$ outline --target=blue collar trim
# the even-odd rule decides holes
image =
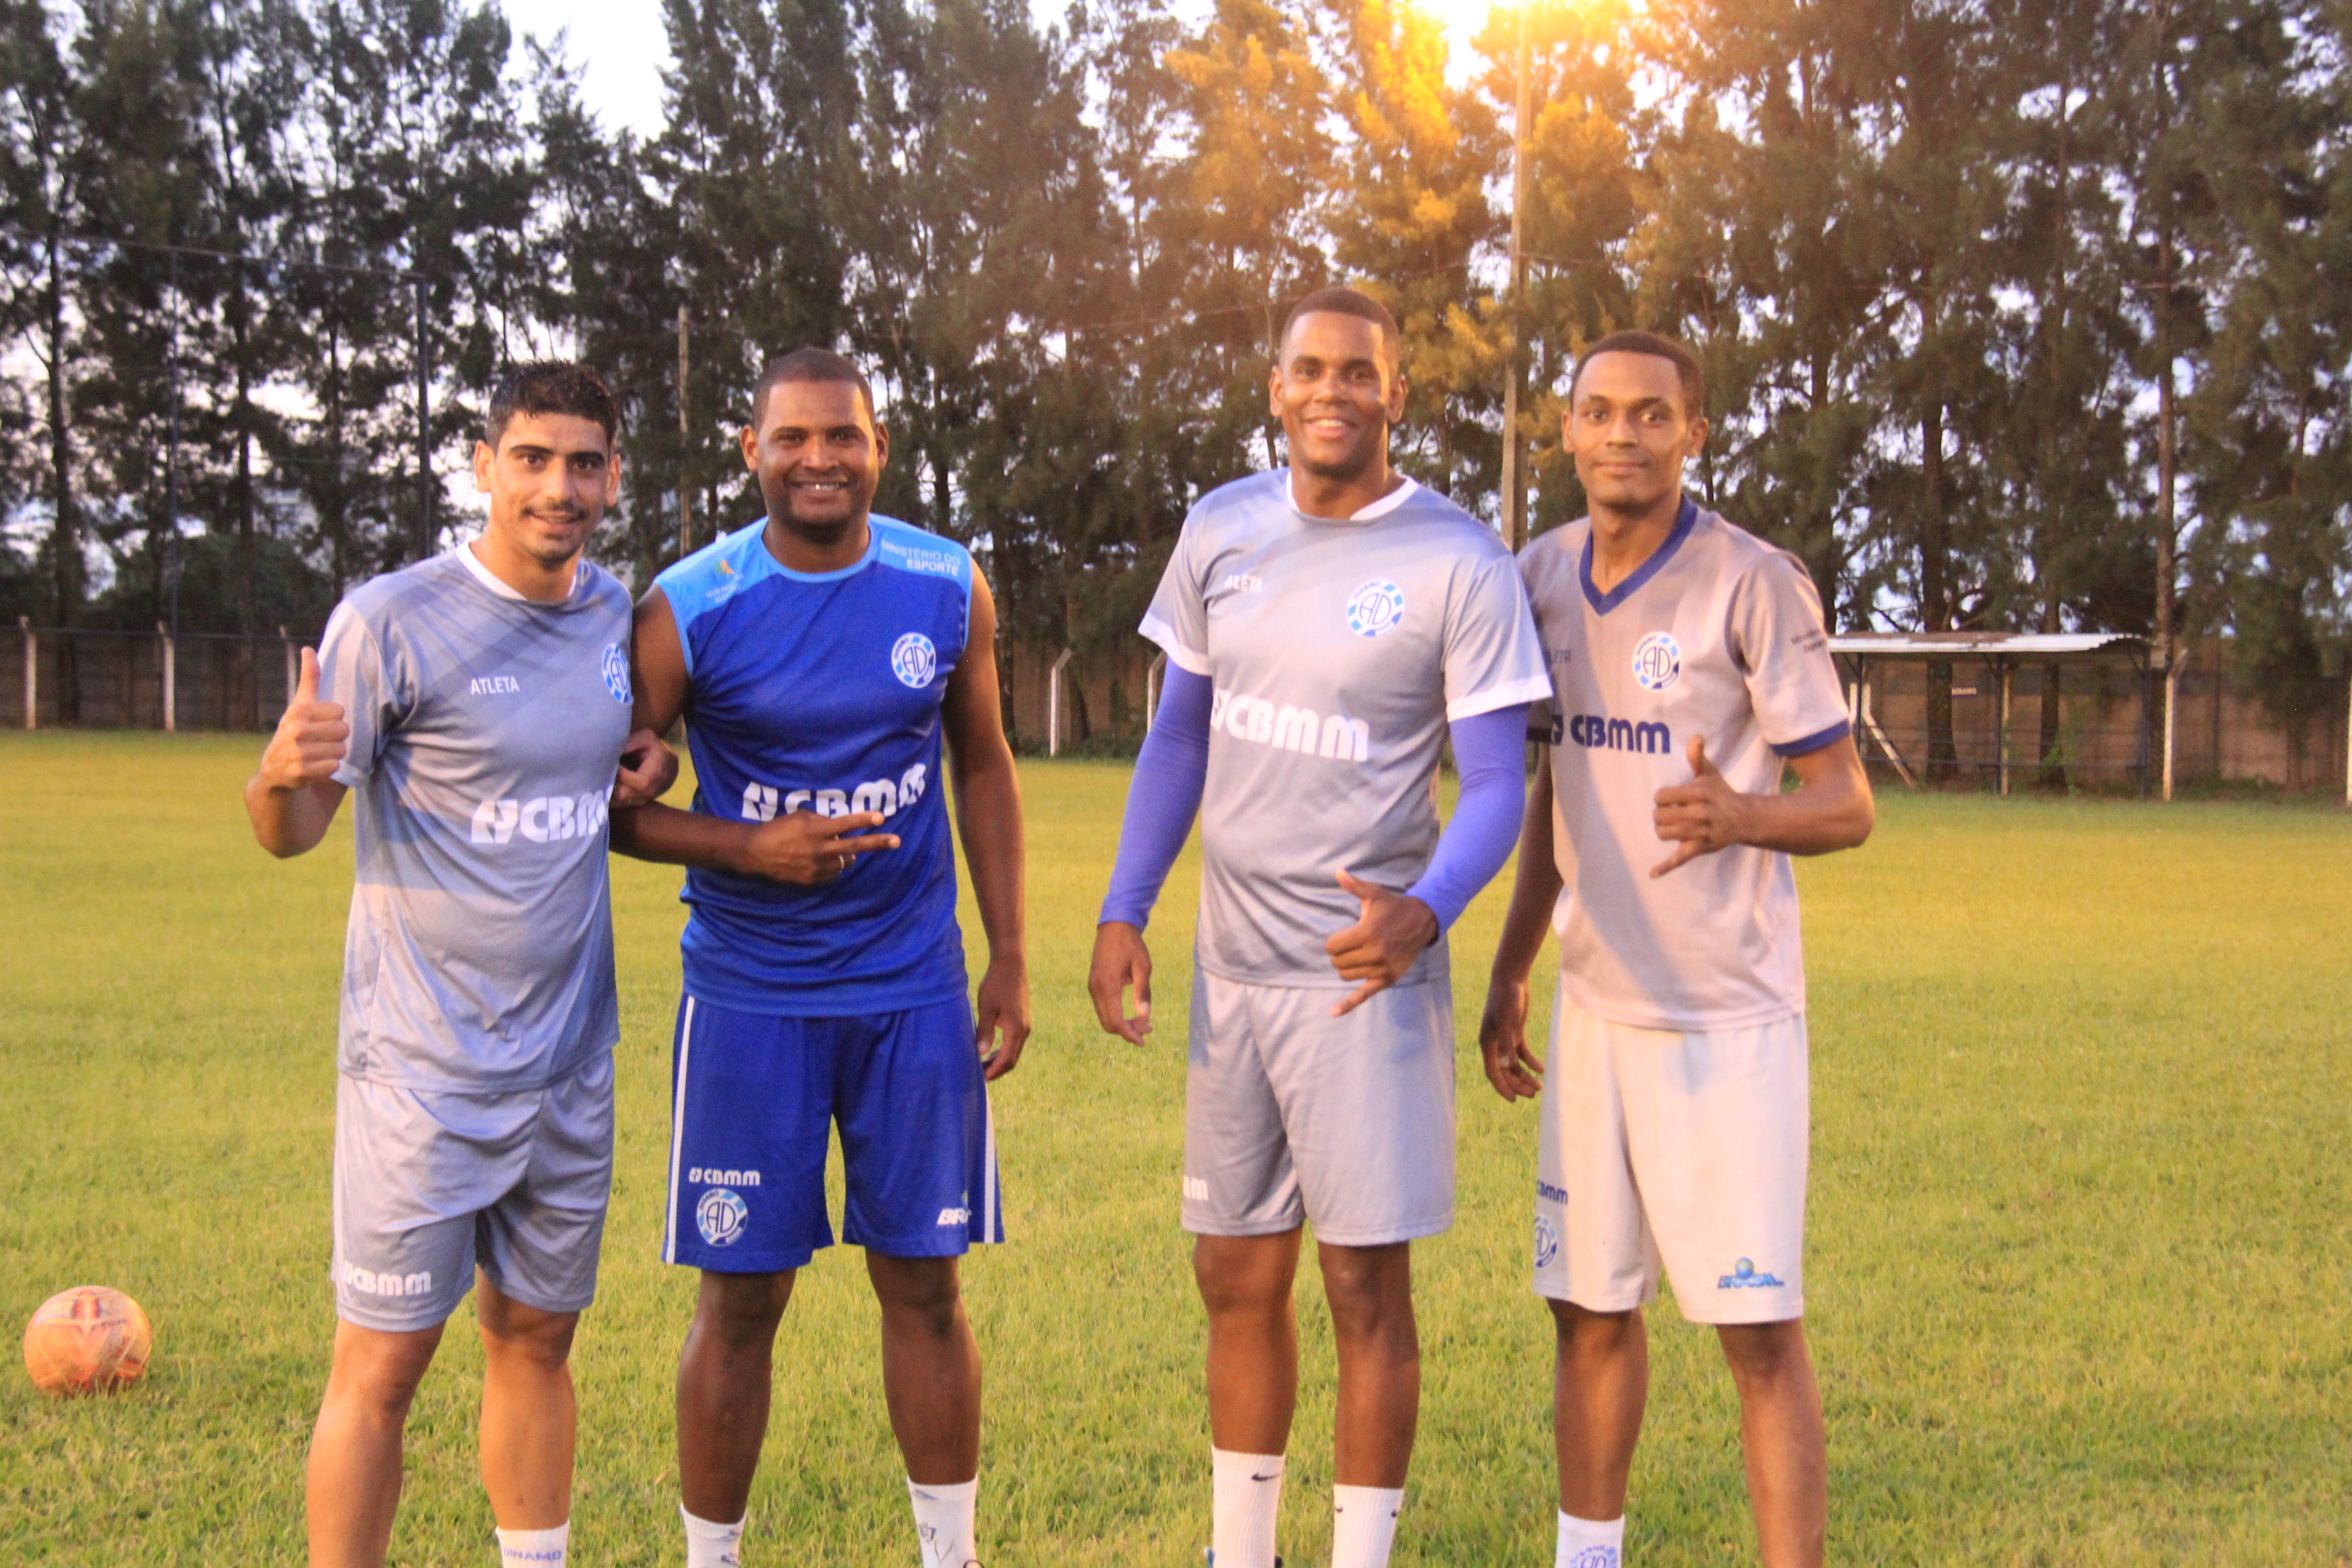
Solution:
[[[861,573],[879,556],[883,531],[876,524],[877,520],[869,514],[867,521],[869,536],[867,547],[857,561],[848,565],[822,573],[810,573],[794,570],[784,565],[767,546],[764,536],[766,519],[761,518],[754,546],[775,574],[792,581],[820,584],[839,581]]]
[[[1695,501],[1685,497],[1670,534],[1656,551],[1614,588],[1604,595],[1596,586],[1591,574],[1593,552],[1592,538],[1589,531],[1580,563],[1580,580],[1587,601],[1598,614],[1607,615],[1636,592],[1669,563],[1694,529],[1699,512]]]

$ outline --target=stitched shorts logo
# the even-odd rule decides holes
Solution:
[[[936,649],[931,641],[921,633],[910,632],[898,638],[891,652],[891,668],[897,678],[908,688],[920,689],[930,683],[936,670]]]
[[[1631,667],[1637,681],[1646,691],[1664,691],[1675,684],[1681,672],[1681,659],[1679,647],[1672,636],[1664,632],[1653,632],[1642,638],[1634,650]]]
[[[1719,1277],[1717,1288],[1725,1289],[1750,1288],[1784,1289],[1786,1283],[1769,1272],[1758,1272],[1750,1259],[1742,1258],[1736,1260],[1734,1273]]]
[[[631,699],[627,654],[620,645],[615,643],[606,646],[602,658],[602,673],[607,691],[618,703],[628,704]]]
[[[1558,1230],[1548,1216],[1538,1215],[1535,1221],[1535,1235],[1534,1252],[1535,1267],[1539,1269],[1549,1268],[1559,1256],[1560,1241]]]
[[[737,1193],[726,1187],[715,1187],[707,1191],[697,1204],[695,1214],[698,1228],[707,1244],[720,1247],[731,1245],[741,1237],[747,1226],[749,1207]]]
[[[1376,579],[1363,584],[1350,595],[1346,607],[1347,621],[1350,630],[1362,637],[1377,637],[1393,629],[1401,624],[1405,606],[1405,599],[1402,589],[1392,582]]]

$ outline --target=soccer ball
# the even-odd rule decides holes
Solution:
[[[138,1303],[121,1291],[100,1286],[82,1286],[54,1295],[36,1310],[24,1334],[23,1352],[26,1367],[38,1389],[51,1396],[115,1391],[136,1381],[142,1374],[151,1352],[152,1336],[149,1321]]]

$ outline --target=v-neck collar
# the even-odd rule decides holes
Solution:
[[[1585,598],[1597,614],[1606,615],[1624,602],[1666,565],[1694,530],[1699,511],[1695,501],[1685,497],[1671,531],[1656,551],[1606,595],[1598,590],[1592,575],[1593,541],[1589,531],[1580,563],[1580,579]]]

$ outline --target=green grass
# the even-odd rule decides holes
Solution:
[[[1894,796],[1866,850],[1801,868],[1813,985],[1815,1134],[1808,1298],[1832,1429],[1833,1557],[1847,1563],[2344,1563],[2352,1561],[2352,820],[2305,810]],[[255,748],[240,738],[8,735],[0,754],[0,1323],[19,1322],[52,1290],[90,1280],[130,1289],[155,1320],[159,1351],[147,1380],[123,1398],[53,1404],[0,1374],[0,1563],[241,1564],[299,1561],[301,1463],[331,1331],[326,1267],[334,1001],[351,866],[343,829],[310,858],[279,866],[251,847],[236,795]],[[1138,1054],[1096,1033],[1081,992],[1085,957],[1127,775],[1118,765],[1026,763],[1037,1037],[997,1097],[1011,1245],[974,1257],[968,1294],[989,1372],[982,1530],[992,1565],[1196,1564],[1208,1530],[1201,1326],[1176,1217],[1189,867],[1157,925],[1162,1043]],[[1454,1232],[1418,1249],[1426,1384],[1422,1438],[1397,1559],[1402,1564],[1541,1563],[1550,1559],[1548,1319],[1526,1291],[1533,1122],[1485,1089],[1471,1037],[1500,900],[1491,890],[1458,932],[1462,1210]],[[618,1168],[602,1286],[576,1352],[583,1415],[574,1542],[589,1566],[678,1562],[669,1380],[691,1279],[656,1262],[678,909],[675,872],[615,863],[624,1029]],[[776,1409],[753,1510],[752,1566],[911,1562],[902,1486],[879,1400],[873,1313],[856,1258],[836,1250],[809,1269],[782,1335]],[[1659,1315],[1652,1407],[1633,1483],[1632,1547],[1640,1568],[1751,1562],[1728,1382],[1706,1334]],[[484,1563],[490,1523],[471,1469],[478,1348],[454,1332],[415,1414],[395,1563]],[[1294,1565],[1327,1553],[1330,1350],[1312,1279],[1301,1282],[1307,1375],[1282,1536]]]

